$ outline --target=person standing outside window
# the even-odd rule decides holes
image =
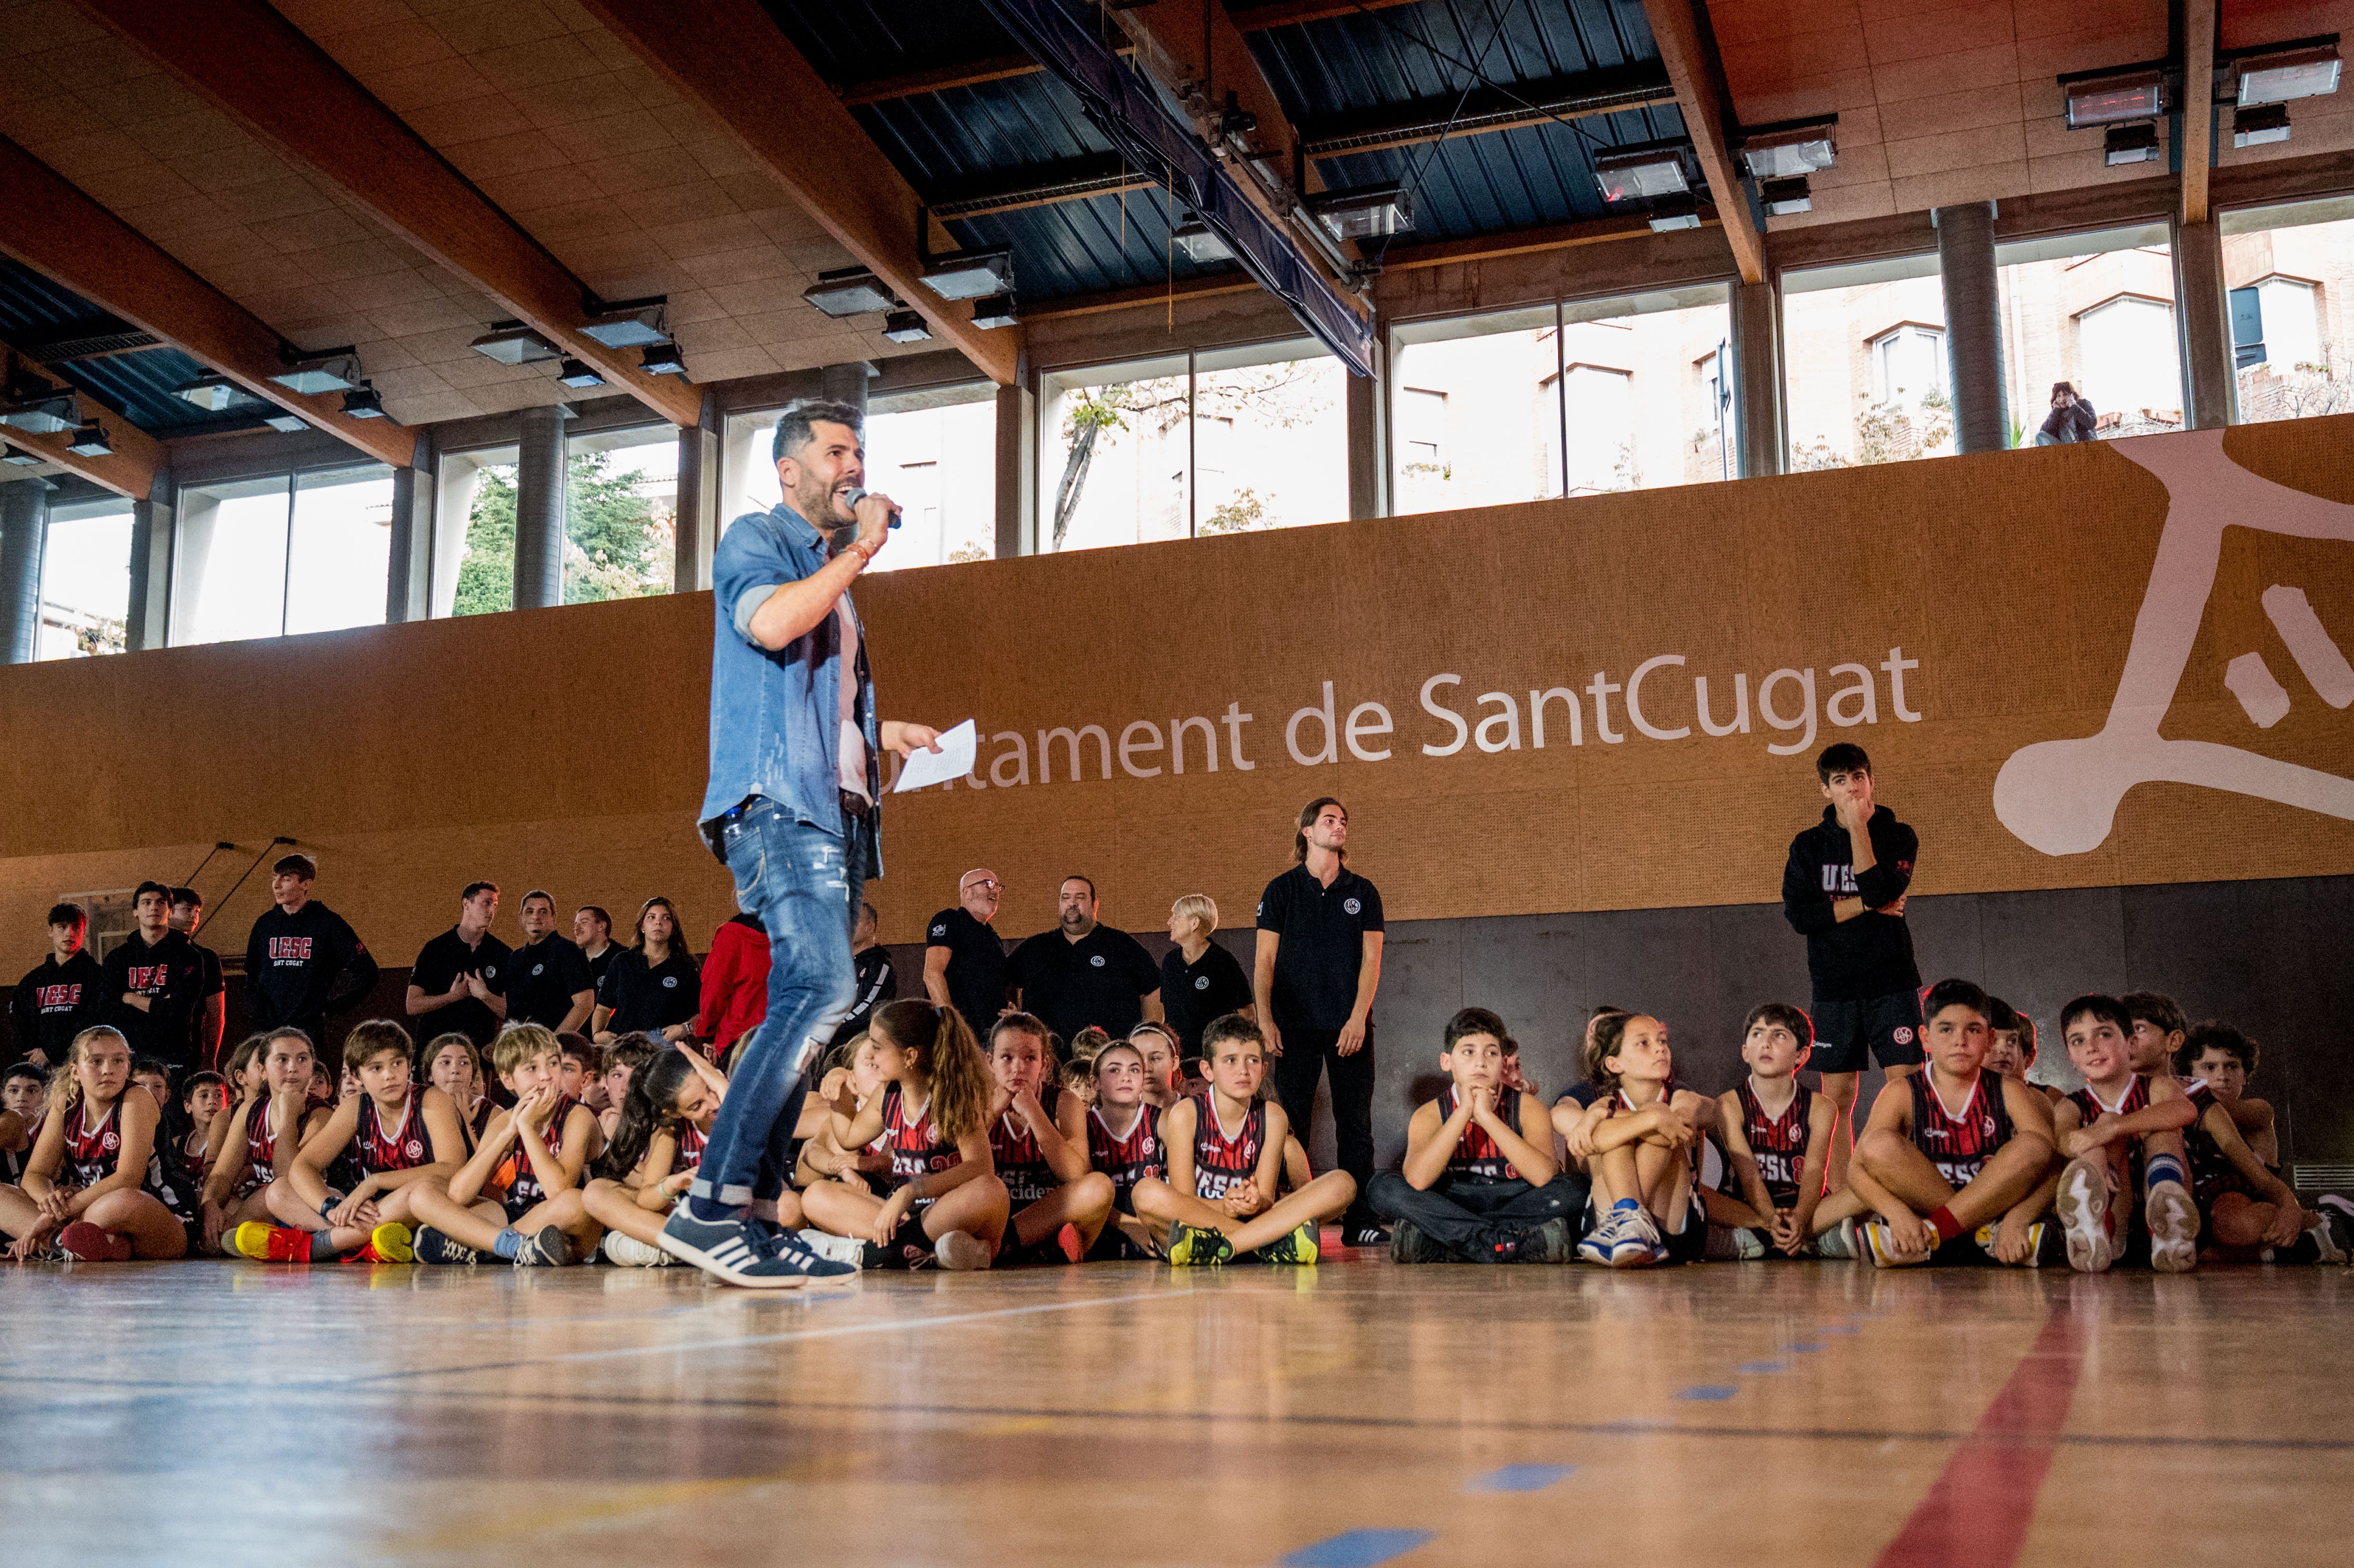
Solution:
[[[451,929],[429,940],[418,955],[406,992],[405,1006],[420,1044],[445,1032],[463,1033],[479,1047],[487,1047],[508,1015],[506,994],[511,949],[491,933],[501,895],[495,884],[478,880],[463,889],[459,920]]]
[[[1141,1021],[1161,1022],[1161,970],[1135,937],[1098,923],[1098,896],[1089,877],[1075,875],[1066,878],[1058,891],[1058,927],[1033,936],[1017,947],[1008,962],[1018,1007],[1040,1018],[1066,1048],[1080,1031],[1093,1025],[1121,1040]]]
[[[928,925],[924,980],[926,992],[936,1006],[953,1006],[962,1014],[977,1040],[988,1040],[998,1018],[1008,1010],[1010,967],[1005,948],[991,925],[1002,904],[1002,885],[994,871],[984,867],[968,871],[960,881],[957,905],[938,913]]]
[[[249,1029],[260,1033],[288,1026],[302,1030],[314,1043],[323,1062],[334,1060],[339,1043],[327,1035],[327,1018],[346,1012],[371,993],[381,974],[377,963],[349,924],[311,893],[319,869],[310,855],[292,852],[273,863],[270,885],[274,906],[255,920],[245,951],[245,1002]]]
[[[1829,1162],[1829,1190],[1843,1188],[1854,1142],[1853,1114],[1869,1051],[1893,1083],[1923,1064],[1921,983],[1904,907],[1918,853],[1917,833],[1875,800],[1875,779],[1866,751],[1850,742],[1826,747],[1816,762],[1821,795],[1829,801],[1818,824],[1796,835],[1789,848],[1783,884],[1783,906],[1789,925],[1807,938],[1815,1042],[1807,1065],[1820,1074],[1821,1090],[1837,1112]]]
[[[1384,910],[1377,888],[1345,866],[1349,818],[1341,801],[1325,796],[1310,802],[1298,817],[1294,868],[1269,882],[1259,902],[1253,1001],[1270,1050],[1277,1054],[1276,1086],[1288,1120],[1306,1141],[1320,1074],[1329,1073],[1338,1162],[1356,1181],[1356,1194],[1342,1220],[1344,1245],[1387,1245],[1388,1237],[1364,1199],[1373,1173],[1372,1111],[1375,1077],[1372,1010],[1380,977],[1384,938]]]
[[[727,1284],[774,1289],[853,1270],[813,1254],[778,1218],[811,1060],[854,1003],[851,933],[865,881],[879,874],[880,751],[939,750],[931,727],[880,718],[851,586],[885,545],[894,507],[885,496],[850,497],[864,484],[861,410],[843,404],[805,400],[783,411],[771,446],[783,499],[769,511],[737,517],[722,535],[714,562],[715,639],[711,675],[710,775],[698,824],[705,841],[728,865],[739,909],[758,915],[771,944],[769,1000],[762,1023],[739,1044],[726,1096],[690,1188],[658,1235],[663,1249]]]

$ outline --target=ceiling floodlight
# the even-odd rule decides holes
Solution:
[[[380,395],[371,385],[364,384],[345,393],[343,399],[342,410],[348,417],[363,420],[387,418]]]
[[[1391,183],[1329,190],[1309,196],[1309,211],[1343,239],[1389,236],[1412,228],[1412,206],[1410,195],[1401,184]]]
[[[79,406],[71,394],[58,393],[11,401],[0,409],[0,423],[32,434],[54,434],[74,429],[80,423]]]
[[[1654,198],[1683,194],[1691,189],[1684,161],[1689,143],[1681,142],[1654,142],[1597,153],[1592,160],[1602,198],[1612,205],[1626,200]]]
[[[1208,228],[1200,217],[1193,216],[1179,226],[1171,236],[1174,249],[1196,263],[1209,263],[1231,260],[1231,249],[1221,238]]]
[[[1760,128],[1745,135],[1738,149],[1747,175],[1761,181],[1800,177],[1832,167],[1836,160],[1834,117],[1818,121]]]
[[[2285,104],[2270,103],[2237,109],[2234,113],[2233,143],[2236,148],[2285,143],[2289,140],[2291,132],[2289,111]]]
[[[269,378],[276,384],[300,394],[317,395],[347,390],[360,383],[361,376],[359,361],[355,349],[348,345],[315,353],[282,348],[280,355],[286,370]]]
[[[500,363],[513,366],[543,361],[560,356],[557,346],[537,332],[515,320],[493,323],[491,330],[469,344],[473,350]]]
[[[919,312],[909,309],[891,312],[886,317],[882,334],[887,341],[902,344],[928,341],[933,335],[928,323]]]
[[[830,317],[842,318],[890,309],[898,303],[892,293],[866,267],[860,266],[821,271],[816,283],[803,291],[804,301]]]
[[[941,298],[951,300],[970,300],[1010,292],[1014,283],[1010,248],[1001,248],[932,258],[927,266],[921,281]]]
[[[2236,79],[2236,103],[2243,108],[2281,103],[2299,99],[2333,94],[2338,87],[2340,61],[2337,42],[2333,40],[2284,48],[2271,53],[2243,56],[2232,62]]]
[[[2157,160],[2160,155],[2158,132],[2154,122],[2141,122],[2112,126],[2105,137],[2105,165],[2114,167]]]
[[[665,342],[647,346],[642,351],[641,368],[647,374],[684,376],[685,371],[682,351],[677,344]]]
[[[279,412],[264,416],[263,422],[271,429],[285,433],[296,433],[309,428],[307,419],[290,413]]]
[[[569,387],[585,389],[605,384],[605,377],[594,367],[578,359],[567,356],[562,360],[557,377],[559,383]]]
[[[1017,302],[1012,293],[1006,292],[990,296],[978,301],[974,303],[972,319],[974,326],[984,329],[993,329],[1015,325],[1019,319]]]
[[[1659,198],[1651,204],[1649,213],[1649,228],[1656,233],[1700,228],[1701,224],[1696,196],[1688,193],[1683,195]]]
[[[99,422],[92,420],[81,425],[75,432],[73,440],[68,443],[66,450],[80,455],[92,457],[110,455],[113,450],[103,428]]]
[[[45,460],[39,455],[0,443],[0,462],[14,466],[27,467],[40,465]]]
[[[2078,129],[2153,119],[2166,111],[2168,105],[2162,73],[2152,67],[2119,71],[2078,73],[2058,79],[2064,91],[2068,128]]]
[[[173,388],[174,395],[211,412],[222,411],[245,396],[242,389],[226,376],[216,373],[207,373]]]
[[[666,295],[613,303],[591,317],[581,330],[584,335],[609,347],[636,347],[664,342],[670,337],[666,325]]]
[[[1760,182],[1759,192],[1760,202],[1768,216],[1784,217],[1806,213],[1811,211],[1811,194],[1808,180],[1802,175]]]

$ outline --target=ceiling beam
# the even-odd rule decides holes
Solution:
[[[2218,22],[2218,0],[2184,0],[2184,96],[2179,152],[2181,221],[2189,226],[2206,222],[2210,215],[2210,178],[2215,120],[2213,83]]]
[[[200,6],[139,0],[75,0],[75,4],[226,111],[269,145],[315,170],[410,243],[483,290],[510,313],[670,422],[690,427],[700,419],[701,391],[675,377],[647,376],[636,350],[607,347],[581,331],[591,312],[594,292],[265,0],[207,0]]]
[[[0,440],[133,501],[144,501],[153,494],[156,472],[165,462],[161,443],[79,390],[68,387],[84,421],[95,420],[105,431],[113,451],[104,456],[86,456],[66,450],[67,443],[75,439],[71,433],[33,434],[10,427],[0,427]],[[0,355],[28,359],[9,344],[0,342]],[[0,478],[20,471],[0,469]]]
[[[996,384],[1015,382],[1021,343],[1019,327],[985,330],[973,326],[969,304],[941,299],[922,284],[918,245],[919,197],[907,181],[755,0],[703,0],[683,6],[671,0],[585,0],[586,7],[684,95],[726,126],[758,164],[884,284],[922,313],[938,339],[961,352]]]
[[[301,418],[374,459],[400,468],[413,462],[417,434],[390,419],[358,420],[343,414],[339,396],[296,394],[269,379],[285,369],[277,332],[13,142],[0,137],[0,251],[91,301],[114,316],[184,350],[198,361],[232,379],[252,395]],[[39,357],[35,344],[26,357]]]
[[[1702,31],[1695,0],[1642,0],[1661,62],[1675,88],[1676,98],[1742,280],[1754,284],[1766,278],[1765,248],[1726,143],[1728,94],[1720,60],[1712,40]]]

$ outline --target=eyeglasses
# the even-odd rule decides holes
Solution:
[[[964,890],[981,889],[991,892],[1001,891],[1001,885],[994,880],[984,879],[965,884]]]

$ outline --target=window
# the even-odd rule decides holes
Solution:
[[[2097,440],[2180,429],[2183,399],[2173,334],[2173,265],[2166,224],[2159,223],[2005,242],[1997,247],[1998,283],[2011,445],[2034,445],[2057,440],[2069,432],[2053,410],[2060,383],[2092,408]]]
[[[296,633],[383,624],[386,616],[394,479],[388,467],[374,466],[298,475],[295,479],[287,581],[286,632]]]
[[[2263,340],[2268,350],[2267,359],[2286,368],[2327,368],[2327,357],[2322,344],[2316,286],[2303,281],[2274,276],[2256,285]]]
[[[675,578],[677,464],[679,449],[676,428],[664,424],[567,437],[562,603],[569,604],[657,595],[672,591]]]
[[[1290,342],[1197,353],[1194,356],[1193,423],[1193,532],[1200,535],[1245,532],[1340,521],[1350,515],[1347,486],[1346,368],[1310,341]]]
[[[1783,351],[1789,465],[1793,470],[1819,470],[1945,455],[1954,450],[1952,410],[1946,388],[1944,300],[1935,253],[1786,273],[1781,277]]]
[[[1730,325],[1724,290],[1712,285],[1637,296],[1571,302],[1475,317],[1404,323],[1393,334],[1394,512],[1406,514],[1729,478],[1728,406],[1695,370],[1722,351]]]
[[[878,571],[989,559],[994,556],[996,476],[995,388],[987,382],[875,397],[869,404],[864,436],[867,489],[889,496],[901,506],[901,526],[872,568]],[[731,416],[723,440],[721,527],[748,512],[767,510],[782,499],[772,450],[778,410]]]
[[[2354,198],[2336,197],[2221,214],[2224,278],[2231,291],[2240,420],[2256,423],[2354,410],[2354,348],[2336,304],[2354,284]]]
[[[39,660],[71,658],[124,652],[127,641],[133,518],[130,502],[112,497],[51,506],[42,556],[39,617],[34,657]]]
[[[437,617],[504,611],[513,609],[518,450],[509,447],[444,455],[440,462],[437,500],[430,613]]]
[[[2147,420],[2174,429],[2180,424],[2181,386],[2170,302],[2125,295],[2106,302],[2078,316],[2081,391],[2097,414],[2117,413],[2127,423]]]
[[[171,642],[179,646],[383,623],[386,612],[392,481],[387,466],[369,466],[189,487],[180,496],[172,592]]]
[[[1182,356],[1048,376],[1041,384],[1038,546],[1039,553],[1189,537],[1193,520],[1189,415],[1192,386],[1190,359]]]

